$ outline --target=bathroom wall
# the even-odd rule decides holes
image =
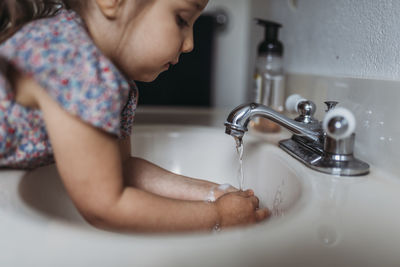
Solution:
[[[218,108],[233,107],[251,99],[252,91],[252,80],[254,69],[254,63],[256,56],[256,51],[257,45],[263,35],[262,29],[255,24],[253,18],[258,17],[265,17],[265,11],[267,6],[265,0],[211,0],[208,5],[205,12],[212,12],[217,9],[221,9],[226,11],[228,15],[228,25],[226,29],[216,36],[216,49],[214,53],[215,60],[213,74],[213,106]]]
[[[395,15],[400,11],[400,1],[394,0],[366,0],[360,1],[345,0],[212,0],[205,11],[211,12],[219,7],[227,11],[229,16],[228,28],[217,37],[217,48],[215,52],[214,81],[214,106],[231,106],[248,99],[251,91],[251,81],[257,44],[263,37],[262,28],[257,26],[252,22],[252,18],[257,17],[267,18],[281,22],[284,26],[281,32],[281,37],[285,44],[285,67],[289,73],[298,73],[344,76],[395,80],[400,78],[400,47],[400,32],[397,27],[400,23],[400,16]]]
[[[396,80],[400,79],[400,33],[399,29],[400,21],[400,0],[364,0],[360,1],[348,0],[264,0],[264,16],[270,19],[279,21],[284,24],[282,36],[286,49],[286,67],[289,72],[358,77]]]
[[[357,121],[356,155],[373,165],[399,175],[400,169],[398,162],[400,158],[400,128],[398,120],[400,95],[400,0],[364,0],[360,1],[346,0],[253,0],[258,6],[257,11],[262,17],[278,21],[284,25],[281,36],[285,46],[285,65],[288,75],[288,93],[300,93],[317,103],[318,111],[317,115],[321,120],[324,113],[323,100],[338,100],[341,105],[350,109],[355,114]],[[256,42],[258,37],[255,29],[251,41]]]
[[[205,12],[212,12],[219,8],[227,12],[228,18],[227,27],[216,36],[216,42],[214,54],[215,59],[214,64],[212,88],[213,94],[212,99],[212,105],[216,107],[229,107],[237,105],[245,100],[248,77],[246,70],[248,69],[248,54],[250,50],[249,32],[250,14],[251,1],[243,0],[211,0],[208,5]]]

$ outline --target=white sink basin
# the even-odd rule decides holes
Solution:
[[[229,183],[238,188],[238,167],[239,162],[234,139],[224,133],[223,128],[192,127],[140,126],[135,128],[132,140],[132,147],[133,155],[144,158],[176,173],[192,177],[210,180],[219,183]],[[281,217],[299,202],[302,190],[301,179],[296,172],[283,157],[287,156],[277,147],[267,143],[245,138],[244,166],[245,188],[252,188],[260,199],[260,206],[270,208],[277,217]],[[83,219],[75,208],[64,189],[60,178],[54,165],[30,172],[23,176],[18,186],[18,194],[21,199],[16,199],[13,212],[18,215],[27,216],[31,219],[36,218],[41,221],[46,217],[86,227],[90,227]]]

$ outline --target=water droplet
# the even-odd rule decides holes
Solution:
[[[320,242],[326,246],[333,246],[337,243],[339,238],[339,234],[335,228],[333,226],[329,225],[321,225],[318,229],[317,234],[320,241]]]
[[[381,141],[385,141],[385,137],[383,136],[382,136],[378,139]]]

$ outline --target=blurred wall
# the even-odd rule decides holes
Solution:
[[[212,12],[217,9],[222,9],[227,12],[229,19],[227,28],[218,34],[216,38],[215,59],[213,68],[212,97],[212,105],[218,107],[230,107],[235,106],[241,103],[246,99],[246,95],[248,84],[249,54],[250,35],[249,30],[250,25],[251,1],[243,0],[211,0],[205,12]]]
[[[233,107],[250,100],[253,90],[252,80],[254,69],[254,65],[258,43],[262,40],[264,33],[261,27],[256,26],[253,19],[254,17],[266,18],[267,14],[267,0],[211,0],[205,12],[212,12],[217,9],[223,9],[228,13],[229,19],[228,26],[226,30],[217,35],[214,67],[213,86],[213,106],[220,107]]]
[[[285,65],[288,72],[321,75],[400,80],[400,1],[396,0],[333,0],[263,0],[265,6],[261,9],[262,15],[267,18],[281,22],[284,26],[282,33],[282,38],[286,48]]]

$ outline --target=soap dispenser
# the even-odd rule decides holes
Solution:
[[[283,26],[278,23],[261,19],[256,19],[258,25],[265,27],[265,40],[259,44],[258,49],[254,79],[254,88],[253,101],[267,106],[279,112],[284,112],[285,82],[285,78],[283,68],[283,44],[278,40],[279,28]],[[258,118],[252,121],[251,127],[257,131],[266,133],[271,132],[280,132],[280,126],[269,120],[262,118]]]

